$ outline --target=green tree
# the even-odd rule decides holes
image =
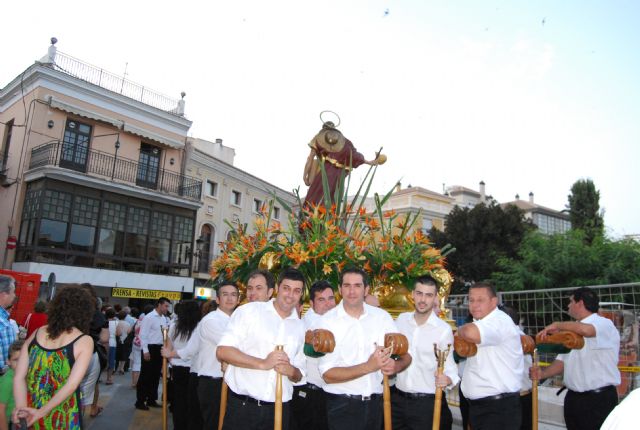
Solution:
[[[504,208],[492,201],[489,205],[481,204],[471,208],[464,208],[456,207],[446,216],[444,233],[432,228],[429,235],[436,247],[441,248],[450,243],[456,250],[447,257],[447,267],[455,277],[454,292],[464,292],[465,283],[487,279],[498,269],[496,261],[500,258],[516,258],[520,244],[527,232],[533,228],[532,224],[524,219],[524,213],[512,204]]]
[[[575,182],[571,188],[571,193],[568,197],[568,203],[567,207],[569,211],[572,228],[584,231],[585,235],[585,240],[589,245],[593,242],[595,238],[603,235],[604,227],[603,214],[600,209],[599,202],[600,194],[591,179],[582,179]]]
[[[566,233],[546,236],[534,231],[528,234],[523,241],[517,256],[513,258],[505,257],[498,260],[499,270],[491,276],[499,291],[557,288],[632,282],[640,281],[640,243],[630,240],[614,241],[602,236],[597,236],[589,246],[585,240],[586,233],[581,230],[572,230]]]

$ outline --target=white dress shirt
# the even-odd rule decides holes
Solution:
[[[154,310],[147,315],[146,315],[142,321],[139,337],[141,341],[141,345],[143,353],[148,353],[148,345],[163,345],[163,340],[161,328],[169,325],[169,319],[165,316],[160,314],[155,310]]]
[[[231,317],[226,331],[218,345],[234,347],[246,354],[262,359],[266,358],[268,354],[275,350],[277,345],[282,345],[293,366],[299,369],[304,377],[304,356],[303,352],[304,336],[304,327],[295,308],[287,318],[283,318],[276,312],[273,299],[267,302],[252,302],[239,307]],[[267,371],[263,370],[243,368],[229,364],[225,373],[224,378],[230,389],[237,394],[246,395],[258,400],[271,402],[275,402],[276,371],[272,369]],[[291,400],[294,386],[287,376],[282,376],[282,402]]]
[[[532,368],[533,363],[533,359],[531,354],[524,354],[523,359],[524,371],[521,380],[521,384],[520,389],[521,393],[528,391],[532,389],[532,382],[529,376],[529,370],[531,366]],[[525,334],[523,330],[518,326],[517,327],[519,332],[521,336]]]
[[[366,362],[377,346],[384,346],[384,334],[398,332],[391,316],[386,311],[364,303],[364,313],[358,318],[351,317],[345,310],[342,301],[337,306],[326,313],[318,321],[317,328],[327,329],[332,332],[335,338],[336,345],[333,353],[329,353],[319,359],[319,368],[321,375],[333,368],[340,367],[350,367]],[[383,375],[379,370],[350,381],[330,384],[325,383],[323,389],[327,392],[336,394],[364,395],[381,394],[383,389],[382,385]]]
[[[181,336],[175,336],[175,332],[177,327],[177,320],[172,321],[169,329],[168,336],[175,350],[178,350],[186,347],[190,338],[194,336],[196,332],[196,329],[192,332],[190,337],[185,339]],[[170,360],[172,366],[191,367],[191,358],[180,355],[180,357],[175,357]]]
[[[230,316],[218,308],[217,310],[209,313],[201,320],[199,332],[199,351],[197,361],[198,375],[219,378],[223,376],[220,363],[216,356],[216,349],[220,341],[227,330],[227,326],[230,320]]]
[[[524,369],[523,352],[518,328],[507,314],[497,308],[480,320],[474,320],[473,324],[479,329],[481,342],[477,346],[477,355],[467,358],[462,381],[462,390],[466,397],[473,400],[505,393],[514,393],[520,391]]]
[[[435,376],[437,369],[437,364],[434,352],[434,343],[443,351],[450,347],[450,352],[445,362],[444,374],[450,378],[452,382],[448,388],[453,388],[460,379],[457,372],[457,367],[453,359],[453,335],[451,327],[432,312],[424,324],[418,325],[414,317],[415,312],[407,312],[399,315],[396,321],[397,330],[406,336],[409,342],[409,353],[412,358],[411,364],[403,371],[398,373],[395,386],[402,391],[410,393],[425,393],[434,394],[436,390],[435,381]]]
[[[190,367],[190,373],[198,373],[198,358],[200,347],[200,337],[199,333],[202,321],[200,321],[186,344],[182,347],[178,348],[174,345],[176,351],[180,358],[185,360],[189,360],[191,364]],[[172,359],[172,362],[176,359]]]
[[[564,362],[564,383],[567,388],[573,391],[582,392],[596,389],[611,385],[618,386],[621,381],[620,373],[617,367],[620,343],[620,335],[612,321],[595,313],[594,313],[579,322],[593,325],[596,331],[596,337],[584,337],[585,344],[582,349],[575,349],[568,353],[558,355],[557,359]]]
[[[607,417],[600,430],[636,430],[638,427],[638,412],[640,409],[640,388],[636,388],[617,406],[613,410]]]
[[[300,383],[294,385],[303,385],[307,383],[310,383],[319,387],[324,387],[324,382],[318,368],[319,361],[319,357],[313,357],[305,356],[306,362],[306,375]],[[314,329],[321,316],[319,315],[310,307],[302,318],[304,325],[305,331]]]

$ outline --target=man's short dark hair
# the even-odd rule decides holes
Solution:
[[[238,291],[239,291],[239,287],[237,284],[237,283],[229,281],[225,281],[221,283],[215,288],[215,289],[217,295],[218,293],[222,287],[228,286],[232,286],[233,287]]]
[[[367,273],[361,268],[353,266],[354,267],[349,267],[343,270],[340,275],[340,286],[342,286],[344,278],[345,275],[350,274],[358,274],[362,276],[364,286],[366,287],[369,286],[369,281]]]
[[[304,276],[301,271],[295,268],[291,267],[285,267],[280,273],[278,279],[278,286],[286,279],[294,281],[301,281],[303,284],[303,291],[305,287],[305,280]]]
[[[321,293],[327,289],[331,289],[333,290],[332,286],[328,281],[324,280],[319,280],[315,282],[314,282],[311,287],[309,293],[311,302],[315,301],[315,297],[316,293]]]
[[[575,290],[571,295],[576,303],[580,301],[583,301],[585,308],[589,311],[593,313],[597,313],[599,308],[599,298],[597,292],[587,287],[582,287]]]
[[[425,285],[431,285],[436,287],[436,291],[437,291],[438,285],[437,281],[431,276],[429,275],[422,275],[415,279],[415,284],[419,283]]]
[[[160,297],[157,301],[156,303],[156,307],[157,307],[165,303],[170,303],[170,300],[168,298],[164,297]]]
[[[0,275],[0,292],[10,293],[11,289],[11,286],[14,285],[15,287],[15,279],[12,277],[8,275]]]
[[[490,283],[485,281],[481,282],[479,282],[472,284],[469,288],[469,292],[473,289],[478,289],[482,288],[487,290],[491,298],[497,297],[497,293],[494,286]]]
[[[265,278],[268,289],[272,289],[275,288],[275,281],[273,276],[270,272],[266,270],[259,269],[253,271],[249,274],[247,278],[247,282],[257,276],[262,276]]]

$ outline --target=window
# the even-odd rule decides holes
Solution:
[[[91,126],[80,123],[74,120],[67,120],[64,134],[60,159],[60,166],[82,172],[86,171],[87,162],[91,132]]]
[[[260,213],[261,209],[262,209],[263,203],[262,201],[258,199],[254,199],[253,204],[253,211],[256,213]]]
[[[129,207],[128,210],[126,225],[126,232],[124,250],[125,257],[138,258],[142,259],[146,257],[147,238],[150,220],[149,210],[136,207]]]
[[[213,234],[212,233],[212,227],[206,224],[202,226],[200,238],[201,242],[199,245],[200,251],[199,260],[197,266],[197,271],[200,273],[207,273],[209,270],[209,268],[211,253],[210,253]]]
[[[206,183],[206,195],[210,197],[217,197],[218,185],[217,183],[213,181],[207,180]]]
[[[273,209],[273,217],[275,220],[279,220],[280,218],[280,208],[276,206],[274,206]]]
[[[126,211],[126,205],[105,201],[103,205],[100,222],[101,226],[98,241],[98,253],[118,256],[122,255],[124,243]]]
[[[241,192],[233,190],[232,189],[231,200],[231,204],[236,206],[240,206],[241,204],[241,199],[242,195]]]
[[[74,205],[72,215],[72,222],[69,243],[70,249],[78,250],[88,252],[92,252],[94,247],[95,235],[98,218],[100,201],[92,198],[81,196],[75,196],[74,201]]]
[[[423,233],[427,234],[429,231],[433,227],[433,223],[432,219],[427,218],[423,218],[422,223],[422,229]]]
[[[172,262],[183,265],[188,265],[190,262],[193,238],[193,219],[180,216],[176,216],[174,224],[173,235]]]
[[[168,262],[169,260],[170,242],[173,218],[172,215],[166,213],[152,212],[151,232],[151,236],[149,244],[149,259],[164,262]]]
[[[157,188],[157,184],[159,169],[160,153],[160,149],[154,146],[142,142],[140,149],[140,154],[139,161],[136,184],[142,187],[153,189]]]
[[[6,172],[11,141],[14,121],[13,119],[6,123],[4,137],[2,143],[2,147],[0,157],[0,173]]]
[[[212,215],[214,212],[214,207],[210,205],[208,205],[207,208],[207,214]]]
[[[40,225],[38,245],[51,248],[64,248],[66,240],[68,222],[70,217],[72,197],[70,194],[53,190],[45,190],[42,206],[42,217]]]
[[[42,196],[43,192],[40,190],[29,190],[25,195],[19,239],[19,245],[24,246],[28,246],[33,245],[36,224],[40,209]]]

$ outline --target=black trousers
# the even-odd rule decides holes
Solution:
[[[473,400],[469,399],[470,408],[469,413],[470,423],[473,430],[520,430],[521,422],[521,406],[519,393],[515,393],[514,395],[496,400]]]
[[[199,376],[197,389],[199,404],[203,426],[202,428],[209,429],[217,429],[219,420],[222,378],[213,378],[205,376]]]
[[[532,430],[532,393],[527,394],[520,397],[521,403],[521,425],[520,430]]]
[[[148,361],[144,360],[144,355],[142,355],[141,368],[140,375],[137,384],[136,398],[138,403],[143,403],[149,401],[157,401],[159,384],[162,370],[162,357],[160,353],[161,345],[148,345],[150,356],[150,360]]]
[[[463,430],[467,430],[469,422],[469,400],[465,397],[461,388],[461,383],[459,386],[458,384],[459,396],[460,410],[462,418]]]
[[[394,386],[391,393],[392,428],[395,430],[403,430],[407,429],[414,430],[432,429],[435,400],[435,395],[429,395],[424,397],[410,398],[402,396]],[[441,411],[440,430],[451,430],[452,426],[452,415],[445,397],[444,392],[440,407]]]
[[[564,414],[567,430],[599,430],[608,415],[615,407],[618,403],[618,398],[616,389],[613,385],[605,388],[601,392],[595,393],[589,392],[585,393],[581,393],[568,390],[564,404]]]
[[[311,384],[307,384],[302,386],[294,386],[293,396],[291,402],[291,411],[290,430],[328,430],[326,398],[326,393],[320,388]]]
[[[179,366],[173,366],[171,369],[171,389],[172,387],[171,407],[173,426],[174,430],[188,430],[188,399],[189,373],[189,367]]]
[[[190,373],[189,376],[187,397],[188,399],[188,430],[203,430],[202,418],[199,404],[199,400],[197,390],[199,379],[197,373]],[[217,430],[217,424],[215,428]]]
[[[383,415],[381,395],[374,395],[368,400],[363,400],[327,393],[327,412],[329,429],[334,430],[376,430],[381,428]]]
[[[274,405],[241,400],[234,395],[230,389],[228,395],[227,407],[226,409],[223,430],[273,430],[274,426]],[[290,412],[290,402],[283,403],[282,426],[283,430],[289,430]]]

